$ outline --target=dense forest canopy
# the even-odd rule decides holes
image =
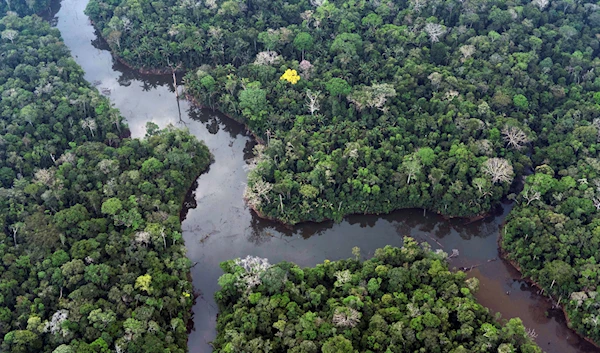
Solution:
[[[597,213],[600,208],[600,163],[597,159],[587,158],[578,162],[566,170],[556,173],[548,166],[539,167],[535,174],[528,177],[524,190],[519,197],[519,204],[509,215],[502,239],[502,246],[510,254],[509,258],[519,265],[523,273],[536,281],[557,302],[563,303],[575,329],[585,336],[591,337],[595,342],[600,342],[600,298],[597,294],[600,277],[600,218]]]
[[[288,223],[310,220],[339,219],[347,214],[388,212],[397,208],[422,207],[449,216],[472,216],[485,213],[504,196],[516,199],[518,205],[510,216],[502,242],[510,258],[566,308],[576,330],[598,342],[600,297],[596,295],[598,279],[600,188],[598,151],[600,135],[600,5],[592,1],[555,0],[511,1],[483,0],[450,1],[426,0],[294,0],[290,1],[238,0],[166,0],[149,2],[91,0],[87,11],[115,53],[130,65],[139,68],[186,68],[187,93],[202,105],[220,109],[245,124],[266,143],[258,149],[245,198],[261,215]],[[521,179],[535,168],[519,197],[512,193],[510,184]]]
[[[339,219],[347,213],[379,213],[407,207],[421,207],[452,216],[472,216],[484,213],[502,197],[508,195],[510,183],[530,166],[548,162],[554,169],[564,168],[578,158],[596,155],[597,129],[593,122],[598,115],[598,30],[600,23],[600,10],[596,4],[567,2],[437,1],[394,2],[388,1],[166,1],[148,2],[91,0],[87,10],[115,52],[131,65],[144,68],[183,67],[193,70],[186,76],[188,92],[203,105],[218,108],[247,124],[267,144],[249,178],[247,198],[252,206],[265,216],[291,223],[307,220]]]
[[[291,263],[284,262],[272,265],[265,259],[250,257],[228,261],[221,264],[225,274],[218,280],[222,288],[216,295],[220,311],[218,319],[218,336],[214,344],[216,352],[264,351],[302,353],[365,352],[445,352],[462,353],[471,352],[528,353],[541,352],[540,348],[531,341],[519,318],[500,325],[487,310],[475,301],[473,294],[479,282],[474,278],[466,280],[463,272],[450,272],[445,261],[446,253],[425,250],[411,238],[405,238],[403,248],[388,247],[376,250],[374,258],[363,262],[359,260],[360,249],[354,248],[356,259],[324,262],[313,268],[301,268]]]
[[[0,18],[7,14],[7,12],[13,12],[21,16],[37,14],[49,8],[51,0],[5,0],[0,3]]]
[[[58,32],[38,17],[19,17],[14,13],[10,13],[0,21],[0,93],[0,227],[4,236],[0,242],[0,350],[7,352],[97,353],[102,352],[183,352],[187,350],[187,324],[193,299],[191,282],[188,277],[190,264],[183,245],[179,215],[183,197],[194,180],[210,163],[210,152],[188,132],[169,127],[160,131],[155,124],[149,124],[145,140],[125,138],[127,130],[118,111],[83,79],[83,72],[71,57]]]

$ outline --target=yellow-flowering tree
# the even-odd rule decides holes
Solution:
[[[285,80],[293,84],[295,84],[300,80],[300,76],[298,74],[296,70],[292,69],[287,69],[284,74],[280,77],[280,80]]]
[[[135,282],[135,288],[138,289],[138,288],[147,292],[147,293],[151,293],[152,289],[150,286],[152,280],[152,276],[148,274],[146,274],[138,277]]]

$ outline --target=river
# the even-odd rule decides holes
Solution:
[[[566,327],[565,320],[559,311],[550,309],[550,303],[520,279],[520,274],[503,260],[487,261],[498,258],[497,239],[500,225],[511,208],[511,204],[501,205],[493,215],[467,225],[464,220],[445,220],[437,215],[419,210],[402,210],[383,216],[350,216],[337,225],[331,222],[303,224],[289,229],[259,218],[245,206],[242,197],[247,172],[246,165],[254,144],[244,127],[215,112],[198,110],[185,101],[177,101],[170,76],[142,75],[115,61],[103,41],[99,40],[84,11],[88,0],[63,0],[52,21],[58,28],[78,64],[83,67],[86,79],[105,92],[127,120],[133,137],[144,137],[146,122],[151,121],[163,127],[169,124],[188,128],[199,139],[204,141],[214,155],[215,161],[207,172],[200,176],[185,202],[186,213],[182,226],[189,259],[198,264],[191,269],[194,286],[201,294],[194,307],[194,329],[189,338],[189,350],[193,353],[212,351],[209,342],[217,335],[215,330],[217,310],[213,297],[218,288],[217,280],[221,273],[219,263],[228,259],[253,255],[267,258],[273,263],[283,260],[291,261],[303,266],[312,266],[323,261],[351,257],[352,246],[360,247],[363,258],[371,257],[375,249],[387,245],[400,246],[405,235],[430,243],[433,249],[441,248],[450,254],[456,248],[461,255],[451,260],[451,266],[459,268],[480,265],[468,273],[480,279],[479,301],[493,312],[500,312],[503,318],[521,317],[526,327],[534,330],[538,335],[536,342],[548,353],[585,352],[600,352]]]

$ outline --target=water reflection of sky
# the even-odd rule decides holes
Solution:
[[[588,347],[578,347],[579,341],[563,323],[543,315],[548,308],[546,301],[524,286],[517,272],[500,260],[487,262],[498,257],[497,244],[498,228],[511,206],[499,207],[494,216],[468,224],[463,220],[445,220],[437,215],[417,210],[405,210],[382,216],[354,215],[338,224],[332,222],[310,223],[291,228],[257,218],[245,205],[242,198],[246,174],[246,165],[254,144],[244,131],[244,127],[216,113],[193,108],[185,101],[177,103],[172,85],[172,76],[141,75],[113,60],[104,42],[97,39],[95,32],[83,12],[87,1],[63,0],[56,23],[77,62],[85,69],[87,81],[96,82],[99,89],[110,90],[109,98],[126,118],[133,136],[140,137],[144,135],[146,122],[151,121],[163,127],[169,124],[189,128],[192,133],[207,144],[215,159],[208,172],[200,176],[185,203],[188,209],[182,226],[189,257],[193,263],[198,263],[192,270],[194,285],[202,294],[194,308],[195,331],[189,337],[190,352],[206,352],[211,350],[208,342],[214,338],[217,309],[212,296],[218,288],[217,280],[221,273],[219,263],[227,259],[249,255],[268,257],[272,263],[284,260],[295,262],[302,266],[312,266],[327,259],[332,260],[349,257],[354,246],[360,247],[364,258],[371,257],[376,249],[387,245],[400,246],[405,235],[427,242],[435,249],[441,248],[450,254],[456,248],[461,256],[451,260],[451,266],[458,267],[478,266],[469,273],[481,279],[480,302],[496,311],[502,311],[505,318],[521,316],[527,326],[535,329],[539,334],[538,340],[548,352],[589,352]]]

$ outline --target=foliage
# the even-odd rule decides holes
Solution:
[[[41,12],[49,8],[51,0],[7,0],[0,2],[0,18],[10,12],[17,14],[21,16],[36,14]]]
[[[226,271],[219,281],[223,288],[215,294],[220,310],[217,326],[218,335],[213,344],[216,352],[257,351],[296,352],[527,352],[542,352],[529,338],[520,320],[512,319],[501,326],[473,297],[472,289],[476,287],[476,279],[466,280],[463,272],[450,272],[444,259],[424,245],[420,246],[411,238],[406,238],[403,248],[386,247],[376,251],[374,258],[363,262],[355,259],[326,262],[315,267],[302,269],[294,264],[285,262],[273,265],[264,260],[249,257],[243,260],[231,260],[220,265]],[[251,276],[257,279],[250,287],[247,281],[249,267],[246,263],[260,263],[268,266],[253,267]],[[268,279],[279,272],[281,290],[273,291]]]
[[[289,69],[288,68],[280,78],[280,80],[284,80],[292,84],[296,84],[300,79],[300,77],[297,72],[296,70]]]
[[[18,35],[1,41],[0,92],[2,92],[0,130],[0,224],[4,238],[0,243],[0,350],[7,352],[183,352],[188,348],[185,324],[190,317],[192,285],[188,277],[190,264],[182,242],[179,216],[183,197],[192,182],[210,163],[210,152],[188,132],[169,127],[163,130],[149,129],[145,140],[126,138],[127,130],[118,111],[84,80],[81,68],[74,62],[56,30],[37,17],[22,18],[10,13],[0,21],[0,31],[16,31]]]
[[[252,194],[256,184],[272,186],[257,209],[263,215],[291,223],[309,220],[338,219],[352,213],[385,213],[399,208],[418,207],[453,216],[471,216],[485,213],[509,192],[510,181],[522,175],[527,166],[548,160],[553,167],[594,154],[596,142],[587,130],[585,149],[567,143],[550,150],[544,148],[579,128],[587,128],[599,114],[593,96],[598,91],[596,73],[598,48],[597,29],[586,18],[599,10],[587,3],[565,9],[557,2],[544,7],[526,2],[516,4],[487,0],[479,6],[450,1],[445,12],[426,2],[397,4],[391,1],[369,2],[362,5],[340,0],[315,5],[306,1],[279,2],[249,1],[242,3],[212,1],[195,3],[169,1],[131,6],[129,2],[93,0],[86,11],[103,32],[122,31],[120,48],[113,44],[113,50],[137,67],[165,67],[169,63],[180,63],[189,68],[201,66],[212,77],[208,86],[203,76],[190,73],[186,78],[187,92],[206,105],[217,107],[246,124],[269,144],[247,183]],[[283,85],[277,72],[296,69],[303,78],[294,85]],[[505,173],[499,180],[486,163],[491,158],[500,158]],[[433,162],[427,164],[414,154],[425,147],[435,152]],[[131,23],[126,30],[119,22]]]
[[[209,90],[193,72],[186,77],[187,93],[247,124],[253,132],[267,142],[249,175],[246,199],[262,215],[291,224],[308,220],[341,219],[345,214],[389,212],[398,208],[417,207],[452,216],[471,216],[488,212],[500,199],[510,195],[510,182],[520,180],[531,166],[539,171],[528,180],[509,221],[503,243],[513,260],[562,303],[573,297],[566,308],[579,332],[598,340],[596,285],[589,282],[596,279],[598,233],[595,229],[598,208],[596,179],[600,141],[600,6],[592,1],[573,2],[568,0],[466,1],[382,1],[314,0],[273,1],[251,0],[241,2],[210,0],[202,2],[166,0],[148,3],[92,0],[86,10],[105,35],[120,32],[121,42],[111,41],[113,51],[135,66],[161,68],[175,62],[192,69],[200,66],[215,79]],[[296,69],[303,79],[293,86],[277,79],[285,69]],[[552,230],[544,217],[548,211],[560,227]]]
[[[579,160],[577,165],[557,173],[545,165],[527,179],[525,190],[520,196],[519,204],[509,215],[502,239],[502,246],[508,253],[509,258],[517,262],[524,274],[531,277],[552,297],[563,304],[575,330],[597,342],[600,342],[600,329],[597,324],[600,317],[598,310],[600,306],[600,298],[596,295],[600,281],[600,264],[599,260],[600,244],[600,162],[596,159]]]

